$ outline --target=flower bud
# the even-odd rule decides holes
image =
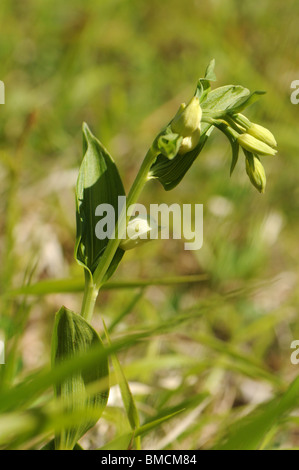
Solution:
[[[242,132],[247,132],[247,131],[252,124],[249,119],[245,116],[239,113],[234,115],[233,116],[233,120]]]
[[[171,123],[171,128],[172,132],[179,134],[181,136],[186,137],[191,136],[192,133],[199,127],[202,115],[202,111],[200,105],[198,97],[194,96],[186,107],[185,103],[181,105],[177,113]]]
[[[263,193],[265,192],[266,182],[266,177],[264,169],[258,157],[252,154],[250,154],[246,156],[246,171],[252,184],[257,188],[259,192]]]
[[[242,147],[250,152],[255,153],[261,155],[269,155],[274,156],[277,152],[278,151],[274,149],[262,141],[247,133],[245,133],[238,136],[237,139],[238,142],[241,146]]]
[[[138,216],[132,219],[128,222],[127,229],[127,238],[121,241],[119,247],[124,250],[129,250],[146,242],[158,237],[157,236],[159,228],[154,219],[148,217],[143,215],[144,216]]]
[[[272,133],[266,128],[258,124],[252,123],[248,130],[247,129],[247,133],[261,141],[273,148],[277,148],[277,143]]]
[[[183,155],[189,152],[194,149],[197,145],[200,139],[201,131],[199,126],[196,131],[191,134],[193,135],[186,137],[184,137],[181,144],[178,154]]]

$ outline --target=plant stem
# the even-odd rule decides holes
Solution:
[[[93,282],[91,274],[86,270],[85,271],[85,287],[83,300],[81,310],[81,314],[84,319],[88,322],[90,322],[93,315],[95,304],[98,294],[98,290],[95,286]]]
[[[149,170],[152,164],[160,152],[152,146],[147,153],[127,197],[126,205],[124,207],[117,222],[115,230],[115,239],[110,239],[97,267],[93,275],[94,283],[98,290],[101,287],[103,279],[117,250],[123,235],[124,235],[122,231],[126,230],[128,218],[127,213],[127,208],[136,203],[141,192],[148,179]],[[119,228],[121,229],[119,234]]]
[[[127,202],[122,211],[116,225],[114,239],[110,239],[97,267],[92,276],[86,269],[85,272],[85,288],[81,311],[82,317],[89,322],[90,322],[92,318],[96,300],[105,275],[116,252],[123,235],[121,229],[126,230],[128,218],[127,213],[127,208],[136,203],[141,192],[148,179],[149,169],[159,153],[159,149],[155,149],[153,145],[149,150],[146,155],[131,188],[127,198]]]
[[[136,436],[135,438],[135,442],[136,450],[142,450],[141,445],[141,436]]]
[[[88,322],[90,322],[92,318],[97,297],[105,275],[116,252],[123,234],[122,231],[126,230],[128,219],[127,208],[136,203],[141,192],[149,177],[150,167],[158,155],[159,151],[153,148],[153,145],[147,153],[132,186],[128,195],[126,203],[117,222],[115,229],[115,238],[109,240],[109,241],[102,257],[92,277],[89,271],[85,270],[85,288],[81,311],[82,317]],[[136,450],[141,450],[141,439],[139,435],[135,439]]]

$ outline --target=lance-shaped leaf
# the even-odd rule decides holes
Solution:
[[[232,149],[232,160],[230,170],[230,174],[231,176],[233,172],[237,163],[239,155],[239,146],[238,142],[231,139],[230,141]]]
[[[201,104],[204,100],[205,100],[211,88],[210,81],[216,81],[216,76],[214,71],[215,63],[215,59],[212,59],[207,68],[205,73],[205,77],[198,80],[197,88],[195,94],[199,99]]]
[[[114,353],[111,357],[113,366],[118,382],[124,406],[130,426],[133,431],[137,430],[140,426],[138,411],[136,405],[133,395],[131,391],[123,370],[121,365],[116,355]],[[107,341],[110,347],[111,345],[111,341],[107,327],[104,322],[104,328]],[[140,439],[138,436],[136,439],[136,448],[140,450]]]
[[[215,124],[215,125],[219,130],[223,132],[228,139],[231,145],[232,151],[232,160],[230,170],[230,174],[231,176],[233,172],[237,163],[239,155],[239,146],[238,142],[235,137],[231,134],[229,127],[226,123],[222,122],[218,122],[220,123]]]
[[[112,158],[107,151],[91,132],[85,122],[83,125],[83,145],[84,157],[79,172],[76,189],[76,210],[77,232],[75,255],[77,261],[92,273],[95,269],[105,249],[111,235],[107,225],[107,236],[102,239],[96,235],[96,225],[99,221],[99,216],[96,216],[96,208],[102,204],[107,204],[114,210],[113,219],[113,229],[117,220],[118,214],[118,197],[125,195],[124,188],[116,166]],[[123,250],[118,249],[115,258],[117,262],[114,267],[115,269],[123,254]]]
[[[154,164],[152,165],[149,176],[152,178],[158,179],[166,191],[170,190],[177,186],[202,150],[213,128],[210,124],[203,124],[201,135],[198,145],[191,151],[183,155],[177,154],[174,158],[170,159],[161,154],[157,158]]]
[[[66,378],[55,386],[55,395],[60,398],[67,412],[72,413],[82,413],[82,421],[80,426],[66,428],[55,437],[56,448],[72,450],[79,439],[98,421],[107,403],[108,395],[108,362],[107,358],[104,354],[95,367],[83,370],[79,368],[76,372]],[[102,343],[97,333],[82,317],[63,307],[62,307],[56,315],[52,344],[52,367],[70,358],[78,356],[85,353],[94,347],[100,347]],[[107,380],[107,390],[91,394],[88,391],[88,386],[99,380]]]
[[[240,112],[247,107],[252,104],[260,98],[260,96],[266,93],[265,91],[255,91],[245,96],[243,96],[235,103],[229,106],[229,112],[234,114]]]
[[[203,112],[207,114],[207,115],[213,112],[213,115],[216,116],[229,109],[234,109],[235,104],[240,102],[241,99],[246,97],[251,94],[248,89],[243,87],[239,85],[228,85],[217,88],[209,93],[206,99],[201,105]]]

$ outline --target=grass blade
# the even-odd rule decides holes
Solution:
[[[256,450],[260,447],[261,442],[271,429],[274,426],[288,413],[293,409],[298,406],[299,400],[299,378],[296,378],[291,384],[285,393],[280,397],[274,399],[262,405],[248,415],[242,418],[233,424],[228,431],[229,432],[229,436],[225,442],[218,443],[215,447],[216,450]]]
[[[138,411],[136,406],[135,401],[124,373],[116,354],[112,354],[111,358],[112,362],[118,381],[124,406],[126,411],[127,417],[131,427],[132,431],[136,431],[140,426]],[[105,333],[109,346],[111,346],[111,342],[110,337],[108,331],[104,322],[103,321]],[[140,437],[135,435],[136,449],[140,450],[141,446]]]
[[[80,278],[47,280],[41,281],[31,285],[27,285],[9,292],[8,295],[14,297],[21,295],[46,295],[56,293],[67,293],[84,292],[84,277]],[[209,280],[206,274],[200,274],[198,275],[180,276],[146,279],[139,279],[127,281],[109,281],[100,288],[103,290],[126,289],[131,289],[158,285],[159,286],[168,286],[201,282]]]

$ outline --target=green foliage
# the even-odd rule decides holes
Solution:
[[[138,411],[135,402],[134,397],[131,391],[123,370],[121,365],[116,355],[112,355],[112,361],[113,365],[121,392],[123,402],[126,412],[129,423],[134,435],[136,431],[140,426]],[[111,344],[109,333],[104,323],[105,334],[109,345]],[[136,441],[136,448],[140,450],[140,440],[137,436]]]
[[[154,429],[159,427],[161,424],[177,415],[177,414],[181,412],[177,412],[161,418],[148,423],[144,425],[139,427],[132,432],[129,432],[118,437],[112,441],[108,444],[97,450],[127,450],[131,449],[132,441],[149,432]]]
[[[287,413],[290,413],[293,409],[298,407],[299,400],[298,396],[299,388],[299,381],[297,377],[293,382],[285,393],[280,397],[278,397],[268,403],[264,404],[246,416],[238,420],[229,427],[229,436],[224,444],[216,445],[215,449],[220,450],[256,450],[260,448],[263,439],[266,438],[268,433],[279,424]]]
[[[227,114],[230,117],[252,103],[262,92],[256,92],[252,93],[247,89],[241,86],[229,85],[220,87],[211,91],[210,81],[216,81],[214,70],[215,61],[213,59],[207,68],[205,78],[199,79],[197,87],[194,95],[200,99],[200,104],[203,111],[203,122],[201,126],[201,133],[199,141],[195,148],[185,154],[183,158],[178,152],[179,148],[171,152],[171,156],[167,155],[162,150],[153,164],[150,171],[150,177],[159,180],[163,186],[165,190],[170,190],[178,185],[199,155],[203,149],[214,128],[214,124],[225,134],[231,143],[232,151],[232,161],[230,173],[232,174],[238,160],[239,146],[235,136],[230,133],[227,125],[222,121],[214,121],[208,118],[221,118],[226,119]],[[174,134],[170,134],[172,142]],[[167,133],[163,138],[169,137]]]
[[[58,397],[54,398],[52,389],[82,370],[90,372],[109,356],[116,354],[139,413],[140,427],[131,431],[122,399],[111,400],[97,424],[73,448],[131,448],[138,433],[143,446],[170,450],[223,448],[298,449],[298,389],[296,381],[288,388],[299,367],[290,363],[290,341],[299,336],[297,279],[298,265],[298,108],[290,103],[290,82],[298,78],[293,64],[299,63],[298,34],[298,3],[281,4],[280,0],[208,2],[157,1],[73,0],[72,5],[56,0],[21,2],[2,1],[0,11],[2,39],[0,48],[1,78],[6,84],[6,104],[0,107],[0,255],[0,329],[5,334],[6,364],[0,366],[0,449],[39,449],[54,445],[53,435],[81,425],[86,418],[86,410],[70,414]],[[79,313],[84,285],[82,270],[73,259],[75,231],[74,186],[81,157],[81,122],[86,121],[115,158],[125,187],[129,186],[138,168],[143,153],[176,111],[181,101],[191,98],[193,84],[212,56],[216,60],[218,84],[239,83],[248,89],[267,89],[267,95],[246,112],[249,120],[263,123],[272,130],[279,144],[279,158],[262,160],[268,175],[267,191],[262,197],[246,180],[245,166],[234,137],[228,134],[224,123],[221,136],[212,125],[197,163],[197,151],[183,159],[158,156],[156,164],[162,186],[152,180],[144,192],[140,202],[199,202],[204,204],[204,247],[197,253],[185,253],[179,240],[154,242],[126,255],[113,279],[102,286],[101,302],[96,305],[94,328],[101,331],[100,314],[106,321],[112,347],[92,349],[81,355],[69,358],[50,370],[50,332],[53,327],[53,314],[63,303]],[[215,88],[212,62],[201,82],[202,109]],[[231,118],[261,95],[244,93],[230,114]],[[108,383],[98,380],[87,386],[87,396],[105,392]],[[227,177],[232,146],[231,179]],[[111,386],[118,383],[113,371],[110,376]],[[203,136],[210,123],[202,123]],[[174,193],[163,191],[179,185]]]
[[[110,204],[115,210],[115,218],[117,221],[118,213],[118,197],[125,194],[122,182],[116,166],[108,152],[96,138],[92,134],[86,124],[83,124],[83,158],[78,177],[76,189],[76,202],[77,228],[76,251],[75,255],[78,262],[92,273],[95,269],[103,252],[108,242],[109,238],[100,239],[96,234],[95,229],[97,221],[96,213],[96,209],[99,204]],[[112,274],[123,255],[123,250],[119,249],[111,266],[108,277]]]
[[[165,190],[171,190],[179,184],[203,148],[212,129],[211,126],[205,126],[201,134],[200,140],[196,148],[184,155],[182,159],[180,154],[170,159],[161,154],[157,158],[157,159],[151,168],[150,177],[159,180],[163,186]]]
[[[61,398],[62,404],[68,413],[72,414],[79,411],[82,415],[81,422],[79,426],[64,429],[56,436],[55,440],[56,448],[61,449],[72,450],[77,441],[98,421],[106,405],[108,397],[108,392],[104,391],[88,396],[86,390],[89,385],[96,381],[108,377],[108,367],[107,358],[103,358],[96,367],[89,371],[79,369],[65,380],[55,386],[55,392],[56,396]],[[92,348],[102,344],[100,338],[92,327],[81,317],[63,307],[62,307],[56,316],[52,344],[52,367],[54,368],[59,364],[67,359],[76,357]]]

